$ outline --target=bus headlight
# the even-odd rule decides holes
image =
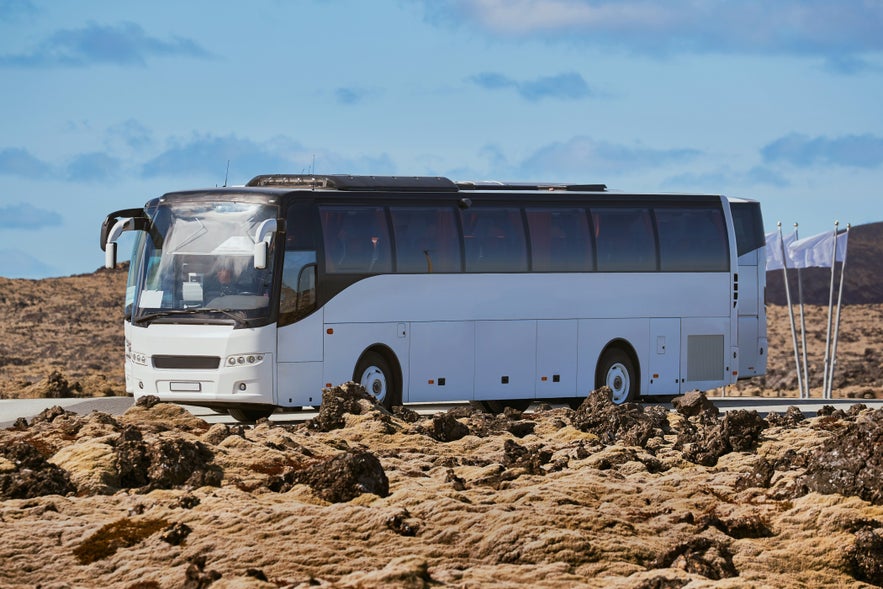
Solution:
[[[262,363],[264,359],[264,354],[243,354],[241,355],[228,356],[226,360],[226,364],[228,367],[241,366],[254,366]]]
[[[136,352],[132,351],[130,355],[132,362],[139,365],[146,366],[148,361],[146,354]]]

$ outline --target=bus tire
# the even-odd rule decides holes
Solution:
[[[274,412],[275,407],[270,406],[265,408],[229,408],[227,411],[231,417],[240,422],[246,422],[251,423],[263,418],[268,418]]]
[[[612,391],[612,400],[616,405],[635,401],[638,396],[638,376],[632,360],[628,353],[621,349],[614,347],[605,351],[600,360],[596,374],[596,389],[606,385]]]
[[[379,404],[388,410],[397,405],[401,405],[401,393],[397,386],[397,379],[387,359],[381,354],[370,349],[362,355],[355,369],[353,380],[364,386],[368,393],[373,395]]]
[[[526,411],[533,402],[533,399],[510,399],[508,400],[489,400],[476,402],[482,411],[495,415],[503,413],[507,407],[520,412]]]

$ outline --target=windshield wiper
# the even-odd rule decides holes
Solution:
[[[146,314],[135,318],[133,322],[138,323],[147,322],[159,318],[174,316],[203,314],[204,313],[221,313],[228,316],[237,322],[243,322],[247,319],[245,313],[241,311],[237,312],[232,309],[223,309],[209,308],[201,307],[203,308],[179,309],[170,309]]]

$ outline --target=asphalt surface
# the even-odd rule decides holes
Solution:
[[[20,416],[30,421],[45,409],[58,405],[67,410],[84,416],[93,411],[99,411],[112,415],[120,415],[134,404],[132,397],[101,397],[97,398],[0,400],[0,429],[9,428]],[[723,411],[738,409],[756,410],[763,415],[773,412],[783,413],[791,406],[796,406],[808,417],[814,417],[821,407],[829,405],[846,410],[855,403],[863,403],[871,409],[883,409],[883,400],[837,399],[832,400],[816,399],[736,397],[715,397],[710,399]],[[219,414],[209,409],[185,405],[188,411],[210,423],[237,423],[226,414]],[[272,421],[288,423],[303,421],[317,415],[312,410],[299,412],[278,412],[271,417]],[[449,409],[458,404],[415,404],[408,407],[428,416]]]

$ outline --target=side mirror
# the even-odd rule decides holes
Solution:
[[[117,248],[117,241],[124,231],[132,229],[135,224],[135,219],[131,217],[127,217],[118,220],[108,233],[105,245],[105,268],[112,269],[116,267]]]
[[[268,242],[264,241],[260,241],[254,244],[254,268],[261,270],[267,268],[268,256]]]
[[[254,248],[254,265],[255,269],[266,269],[268,262],[268,258],[269,246],[274,234],[277,230],[277,223],[276,219],[267,219],[261,223],[256,232]]]
[[[105,268],[109,269],[113,269],[116,265],[117,251],[117,242],[109,242],[105,244]]]

